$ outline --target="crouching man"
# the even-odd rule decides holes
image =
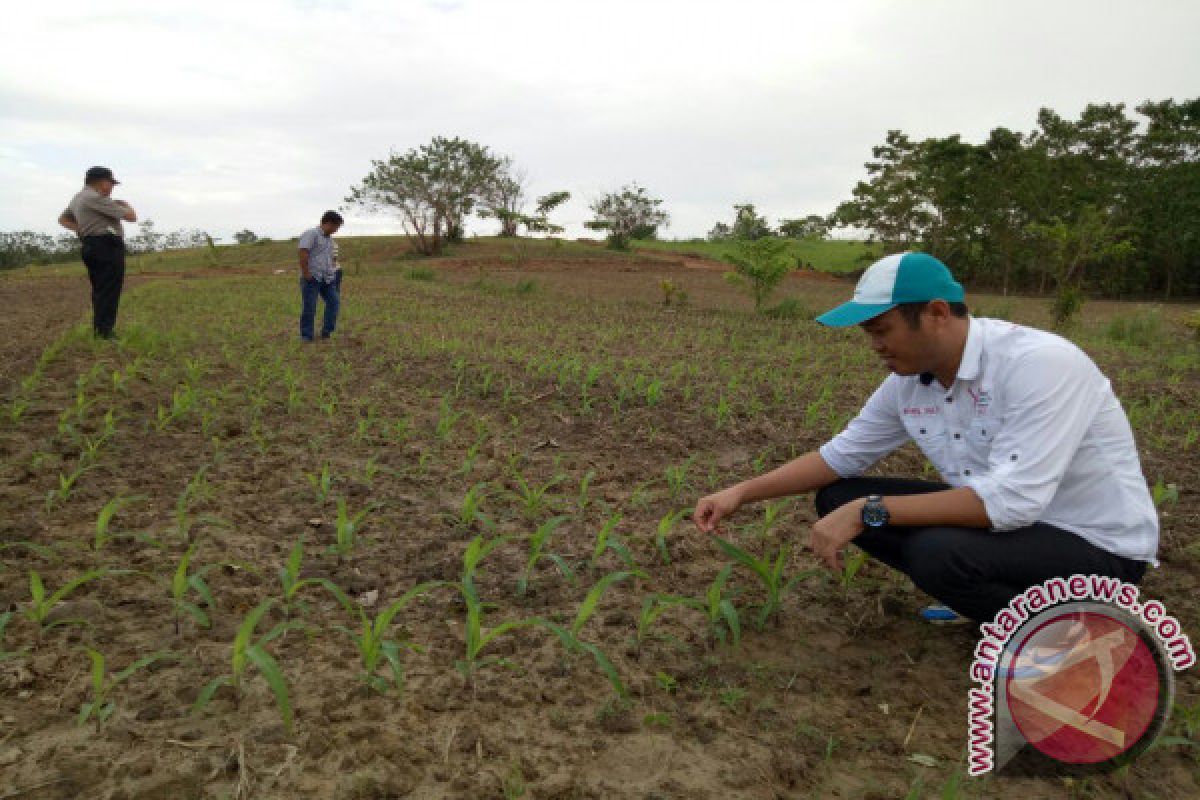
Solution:
[[[1052,577],[1097,573],[1137,584],[1158,550],[1158,522],[1128,420],[1107,379],[1084,352],[1060,336],[1002,321],[969,317],[962,288],[940,261],[923,253],[905,253],[881,258],[864,273],[851,300],[817,319],[833,328],[858,324],[890,373],[846,429],[821,447],[781,467],[698,500],[693,519],[702,532],[716,532],[721,521],[747,503],[816,490],[817,521],[811,530],[810,547],[832,569],[840,569],[842,551],[850,542],[910,577],[916,586],[945,605],[924,610],[927,619],[964,617],[987,622],[1017,594]],[[912,439],[942,476],[940,482],[862,475],[869,467]]]

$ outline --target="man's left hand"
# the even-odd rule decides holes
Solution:
[[[862,509],[865,504],[865,499],[859,499],[840,507],[816,522],[811,529],[810,544],[815,554],[832,570],[838,573],[842,568],[842,550],[865,529],[862,520]]]

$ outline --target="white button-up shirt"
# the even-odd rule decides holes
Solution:
[[[1075,345],[1057,335],[997,320],[972,318],[957,378],[949,389],[919,376],[889,375],[845,430],[820,448],[821,457],[841,478],[856,476],[911,438],[951,487],[971,487],[982,500],[995,531],[1009,531],[1042,522],[1068,530],[1110,553],[1155,564],[1159,534],[1158,518],[1141,468],[1132,430],[1110,384],[1091,359]]]

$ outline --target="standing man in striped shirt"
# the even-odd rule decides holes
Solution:
[[[75,195],[58,219],[59,225],[78,234],[82,244],[82,258],[87,268],[92,290],[93,320],[94,334],[99,338],[112,339],[125,272],[125,248],[122,222],[137,222],[136,212],[127,202],[113,199],[111,195],[117,182],[110,168],[95,166],[86,171],[84,188]]]
[[[318,295],[324,302],[325,307],[321,335],[321,339],[328,339],[335,330],[340,303],[337,275],[334,259],[334,247],[333,236],[343,224],[343,218],[336,212],[331,210],[324,213],[318,226],[305,231],[298,242],[301,279],[302,310],[300,320],[300,336],[303,341],[312,342],[314,338],[314,326]]]

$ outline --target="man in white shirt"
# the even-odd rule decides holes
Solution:
[[[749,502],[816,490],[819,518],[811,533],[811,548],[832,569],[840,569],[842,549],[850,542],[911,577],[916,585],[961,615],[987,622],[1018,593],[1051,577],[1084,574],[1110,575],[1135,584],[1157,555],[1158,522],[1127,419],[1109,383],[1086,354],[1060,336],[1000,321],[968,317],[961,286],[941,262],[925,253],[886,256],[864,272],[851,301],[817,318],[827,326],[859,325],[891,373],[845,430],[821,447],[775,470],[700,499],[692,516],[700,531],[715,532],[721,520]],[[942,476],[943,482],[861,477],[864,471],[911,438]]]

